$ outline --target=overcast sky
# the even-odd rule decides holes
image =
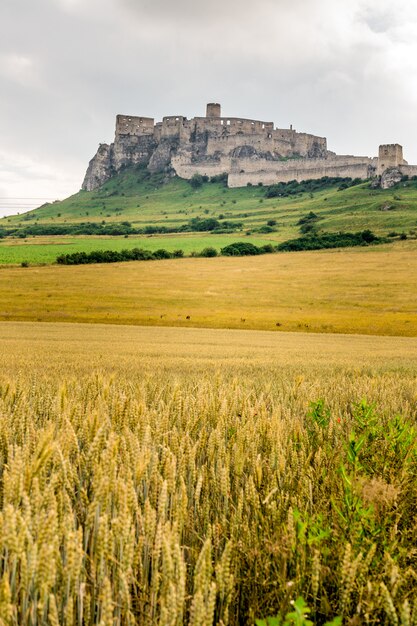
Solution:
[[[86,168],[100,142],[112,142],[116,113],[150,116],[159,120],[164,115],[204,115],[206,101],[221,101],[224,114],[273,121],[280,128],[293,124],[297,130],[328,137],[328,148],[342,154],[376,156],[379,143],[402,143],[406,160],[417,164],[417,0],[206,0],[0,0],[0,214],[9,214],[40,203],[42,199],[63,198],[79,190]]]

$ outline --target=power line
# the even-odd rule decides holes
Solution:
[[[36,206],[34,207],[40,206],[40,202],[39,201],[35,202],[34,201],[30,202],[24,201],[15,201],[9,202],[0,200],[0,205],[21,206],[21,205],[30,206]],[[54,203],[46,202],[48,203],[43,203],[46,204],[52,204]]]
[[[7,205],[14,206],[22,206],[23,204],[26,206],[37,206],[39,205],[35,202],[5,202],[0,200],[0,205],[2,205],[9,206]]]
[[[52,198],[52,196],[44,197],[25,196],[24,197],[4,196],[0,196],[0,199],[39,199],[43,199]]]

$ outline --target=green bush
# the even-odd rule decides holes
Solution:
[[[213,247],[206,247],[201,251],[199,256],[204,257],[216,257],[218,254],[217,250]]]
[[[266,244],[260,247],[261,253],[273,253],[275,250],[274,246],[271,244]]]
[[[189,230],[199,232],[212,231],[221,226],[220,222],[214,218],[205,218],[195,217],[190,220],[189,225]]]
[[[210,183],[219,183],[225,185],[223,186],[227,186],[228,182],[228,173],[224,172],[224,173],[212,176],[210,179]]]
[[[313,234],[296,239],[285,241],[277,246],[277,251],[297,251],[336,248],[344,247],[363,246],[373,244],[385,243],[387,239],[377,236],[369,230],[355,233],[346,232]]]
[[[275,232],[276,229],[268,225],[264,225],[260,227],[255,231],[261,234],[267,234],[273,232]]]
[[[224,256],[242,256],[257,255],[261,254],[260,248],[249,242],[235,242],[221,249],[221,254]]]
[[[312,211],[309,212],[309,213],[298,220],[297,225],[302,225],[306,223],[308,223],[312,221],[316,221],[320,219],[318,215]]]
[[[310,211],[308,214],[299,219],[297,223],[300,227],[300,233],[304,234],[311,233],[315,232],[317,223],[321,218],[314,212]]]
[[[157,259],[168,259],[172,258],[173,255],[171,253],[164,249],[157,249],[153,254],[154,258]]]
[[[190,180],[190,184],[193,189],[197,189],[201,187],[203,185],[204,181],[203,176],[199,174],[194,174]]]
[[[265,198],[286,197],[302,193],[310,193],[342,185],[346,188],[364,182],[360,179],[356,179],[336,177],[330,177],[326,176],[319,179],[305,180],[299,182],[295,180],[287,182],[288,183],[282,182],[266,187]]]
[[[172,258],[172,254],[164,249],[160,249],[152,253],[147,250],[136,248],[129,250],[114,251],[110,250],[99,250],[88,253],[84,252],[79,252],[68,254],[64,254],[57,257],[56,262],[62,265],[74,265],[100,263],[111,263],[127,261],[149,260],[158,259],[167,259]]]

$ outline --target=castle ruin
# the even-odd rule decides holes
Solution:
[[[171,172],[186,180],[197,174],[212,176],[228,173],[228,187],[240,187],[262,183],[266,185],[293,180],[299,181],[324,177],[345,177],[365,179],[380,177],[382,186],[390,187],[404,175],[417,176],[417,166],[410,166],[403,158],[402,147],[398,144],[388,144],[379,146],[379,156],[373,158],[357,156],[338,155],[328,150],[326,138],[289,129],[275,128],[273,122],[222,116],[220,103],[208,103],[205,116],[188,119],[181,115],[164,117],[162,121],[155,123],[154,118],[134,116],[117,115],[115,138],[112,144],[100,144],[98,151],[88,166],[82,189],[89,191],[96,189],[125,166],[137,164],[146,165],[150,172]]]

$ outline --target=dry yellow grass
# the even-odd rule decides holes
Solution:
[[[123,626],[128,625],[197,626],[253,624],[256,617],[288,612],[295,597],[302,595],[312,610],[311,618],[319,625],[339,614],[360,624],[417,624],[417,559],[415,554],[417,474],[417,339],[398,337],[321,336],[284,333],[63,324],[0,323],[0,624],[10,626]]]
[[[167,326],[187,326],[276,330],[378,334],[417,336],[417,256],[414,242],[399,244],[374,248],[266,255],[261,257],[238,258],[190,259],[88,266],[64,267],[5,268],[0,271],[0,320],[13,320],[99,322]]]

